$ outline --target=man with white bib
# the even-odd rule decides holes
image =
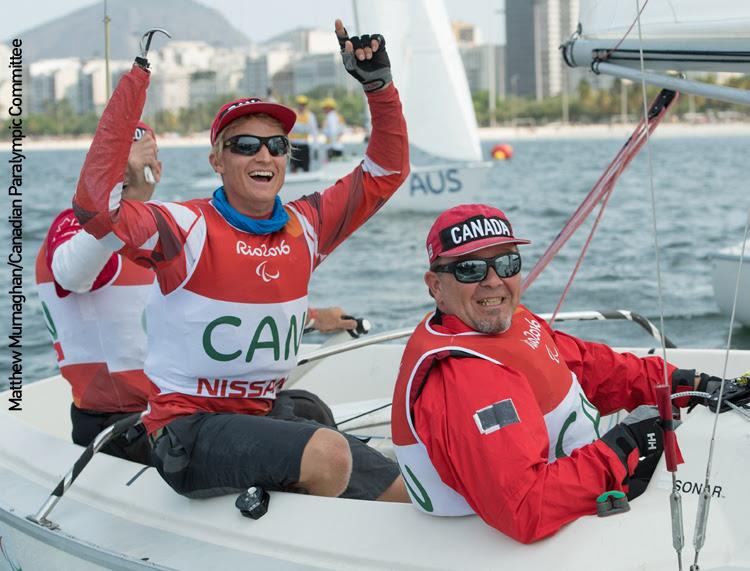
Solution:
[[[39,251],[36,263],[36,282],[47,327],[50,333],[61,374],[71,385],[73,400],[71,404],[72,441],[85,447],[104,429],[124,417],[143,411],[156,388],[142,371],[147,348],[143,310],[155,276],[153,272],[112,251],[82,229],[72,209],[68,208],[55,218]],[[143,122],[138,122],[129,151],[122,189],[123,199],[142,202],[150,199],[161,176],[161,163],[157,158],[156,140],[152,129]],[[107,444],[101,451],[120,457],[145,464],[150,463],[151,447],[142,427],[136,427]],[[146,166],[152,171],[152,183],[144,175]]]
[[[663,429],[655,406],[655,388],[664,378],[664,362],[658,357],[640,358],[554,330],[542,319],[520,304],[522,255],[517,247],[530,241],[517,237],[506,215],[495,207],[477,204],[452,207],[437,218],[429,232],[426,244],[430,268],[423,277],[438,308],[418,325],[405,348],[394,393],[392,416],[393,445],[413,503],[422,512],[439,516],[479,515],[486,523],[524,544],[541,539],[581,516],[597,513],[597,498],[608,492],[627,492],[631,499],[643,491],[663,450]],[[673,392],[696,389],[715,393],[722,380],[666,365]],[[600,416],[625,409],[633,412],[606,434],[601,433]],[[686,396],[672,401],[682,406],[692,404]],[[730,380],[726,394],[738,394]]]
[[[148,352],[143,370],[159,391],[150,400],[144,424],[154,440],[153,463],[166,482],[177,492],[193,499],[235,492],[253,486],[359,499],[405,501],[406,493],[395,463],[353,437],[296,416],[291,402],[277,396],[294,367],[308,311],[308,284],[313,270],[345,239],[375,213],[406,179],[409,169],[408,140],[398,92],[391,81],[390,66],[382,35],[349,38],[340,20],[336,21],[336,32],[346,70],[363,84],[373,119],[373,134],[362,163],[331,187],[282,206],[278,194],[284,182],[290,146],[287,136],[295,122],[295,111],[279,104],[246,97],[226,104],[218,112],[212,124],[210,163],[224,183],[210,197],[183,202],[143,203],[122,200],[115,175],[127,158],[126,136],[145,104],[150,72],[139,60],[121,79],[101,119],[79,180],[73,207],[83,228],[110,249],[154,270],[158,285],[147,304]]]

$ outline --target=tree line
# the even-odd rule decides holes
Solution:
[[[575,93],[570,95],[565,102],[560,95],[538,101],[530,98],[512,97],[496,101],[495,122],[499,125],[542,125],[564,121],[566,113],[568,122],[577,124],[608,123],[620,120],[622,113],[626,114],[629,121],[637,120],[642,113],[641,86],[628,81],[623,88],[621,80],[616,79],[610,89],[595,89],[585,80],[580,82]],[[26,134],[33,136],[76,136],[93,134],[99,121],[96,113],[76,115],[68,99],[46,104],[43,112],[29,115],[24,118]],[[173,133],[184,135],[209,130],[216,111],[226,102],[239,96],[230,92],[208,102],[177,110],[162,110],[143,118],[159,133]],[[671,116],[686,120],[711,120],[724,118],[732,120],[750,120],[750,108],[695,96],[683,95],[671,112]],[[304,94],[310,99],[309,108],[322,124],[323,117],[321,103],[324,98],[331,97],[337,101],[338,111],[349,126],[365,126],[365,102],[361,94],[341,88],[320,87]],[[478,124],[483,127],[490,124],[488,92],[481,91],[471,94]],[[750,75],[730,78],[726,85],[742,89],[750,89]],[[660,89],[648,86],[646,92],[650,102]],[[281,97],[280,102],[295,108],[294,97]],[[716,83],[715,77],[706,77],[704,81]],[[8,133],[6,120],[4,132]]]

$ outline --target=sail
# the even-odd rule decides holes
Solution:
[[[482,156],[473,106],[463,65],[443,1],[430,0],[355,0],[355,11],[359,28],[356,33],[377,32],[385,36],[392,66],[393,77],[401,95],[411,144],[433,156],[456,161],[480,161]]]
[[[729,72],[750,73],[750,2],[734,0],[651,0],[643,9],[641,19],[642,44],[646,69],[655,70]],[[632,0],[581,0],[580,15],[581,35],[565,45],[565,57],[569,65],[589,67],[595,59],[606,59],[609,63],[630,67],[640,67],[638,29],[636,25],[614,52],[609,53],[626,34],[636,18],[636,3]]]

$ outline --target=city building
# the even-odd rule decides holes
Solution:
[[[574,91],[583,75],[572,71],[564,64],[558,47],[567,40],[576,28],[579,9],[579,0],[506,0],[505,7],[506,31],[506,64],[505,75],[508,94],[517,97],[532,97],[538,100],[551,96],[559,95],[564,89],[568,92]]]
[[[63,59],[55,59],[41,60],[30,64],[30,72],[31,82],[28,99],[29,113],[43,113],[49,104],[67,99],[73,104],[78,99],[79,79],[79,73],[81,69],[81,61],[77,58],[65,58]]]
[[[98,114],[102,112],[108,100],[106,77],[106,63],[104,59],[93,59],[83,62],[79,73],[77,94],[72,102],[75,113],[82,114],[93,112]],[[109,65],[110,85],[113,90],[120,77],[132,67],[132,62],[121,60],[112,60]]]
[[[312,28],[297,28],[282,33],[266,41],[262,44],[261,49],[269,51],[279,49],[282,45],[300,55],[306,54],[335,53],[339,51],[339,46],[331,31]]]
[[[290,63],[300,55],[294,52],[289,44],[275,44],[271,50],[267,45],[264,52],[247,58],[243,82],[245,93],[265,98],[276,89],[272,84],[272,78],[277,76],[282,70],[286,70],[282,76],[291,74]],[[285,84],[291,82],[291,78],[287,82],[281,81]]]
[[[357,88],[358,84],[346,71],[341,64],[341,57],[339,53],[320,53],[306,55],[291,63],[291,69],[292,79],[291,90],[279,91],[283,96],[291,96],[301,93],[306,93],[318,87],[343,87],[352,92]]]
[[[494,93],[498,99],[505,99],[506,95],[505,74],[505,46],[485,44],[474,46],[461,46],[459,49],[466,74],[469,90],[473,93],[481,91],[490,92],[490,84],[494,79]]]

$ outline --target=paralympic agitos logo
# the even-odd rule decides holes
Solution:
[[[263,281],[267,283],[280,277],[280,273],[278,269],[273,269],[267,266],[270,258],[289,255],[292,252],[290,246],[283,239],[279,245],[269,247],[266,243],[258,246],[252,246],[239,239],[236,244],[236,253],[242,255],[254,257],[267,258],[260,262],[256,268],[256,273]]]

